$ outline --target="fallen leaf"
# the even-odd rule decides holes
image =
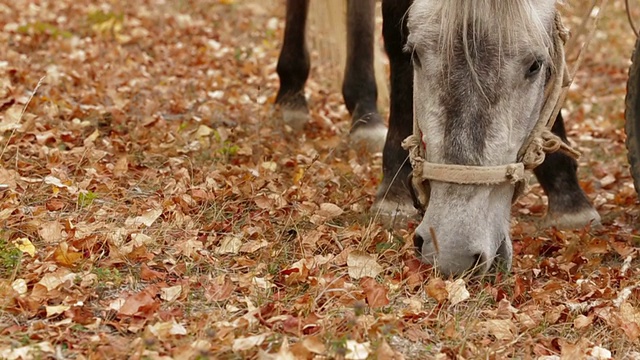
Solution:
[[[360,279],[364,277],[369,277],[374,278],[383,271],[383,268],[377,263],[375,258],[370,255],[360,251],[353,251],[348,254],[347,261],[349,276],[355,279]]]
[[[389,345],[385,339],[382,339],[382,342],[378,346],[375,354],[377,359],[394,360],[404,360],[405,358],[401,353],[394,350]]]
[[[442,303],[449,298],[449,294],[447,290],[447,286],[441,278],[433,277],[428,282],[426,286],[426,291],[427,295],[435,299],[438,303]]]
[[[600,347],[601,346],[595,346],[587,353],[597,360],[602,360],[611,359],[612,357],[612,353],[608,349]]]
[[[242,245],[239,250],[239,252],[244,253],[253,253],[262,248],[269,246],[269,242],[265,240],[255,241],[257,240],[251,240],[242,244]]]
[[[233,351],[244,351],[259,346],[263,343],[267,336],[267,334],[262,334],[241,338],[236,339],[233,341],[232,348]]]
[[[353,360],[365,360],[368,358],[371,351],[369,342],[360,343],[354,340],[347,340],[345,345],[347,352],[343,358]]]
[[[448,298],[451,304],[451,305],[455,305],[470,298],[470,292],[466,289],[466,285],[464,279],[458,279],[454,281],[446,281],[446,290],[448,293]]]
[[[485,321],[481,322],[480,325],[489,333],[499,340],[513,340],[516,334],[516,328],[514,323],[509,319],[492,319]]]
[[[114,164],[113,173],[116,178],[117,178],[121,177],[127,173],[128,167],[128,159],[126,155],[124,155],[119,157],[115,165]]]
[[[220,246],[215,249],[215,253],[220,255],[229,254],[237,254],[240,250],[243,244],[241,239],[237,237],[233,236],[227,236],[221,240]]]
[[[56,272],[52,273],[45,274],[39,282],[38,280],[38,284],[43,285],[48,291],[52,291],[62,284],[67,281],[73,281],[77,276],[77,274],[69,272],[68,270],[60,268]]]
[[[83,254],[79,252],[69,250],[68,244],[65,242],[61,242],[56,248],[53,254],[55,260],[58,264],[69,267],[73,266],[83,258]]]
[[[133,226],[133,227],[141,225],[141,224],[149,227],[162,215],[163,211],[161,208],[155,208],[146,211],[140,216],[133,218],[128,218],[125,222],[125,226]]]
[[[26,253],[33,257],[35,256],[35,247],[28,238],[18,238],[20,239],[16,239],[13,243],[21,252]]]
[[[591,316],[587,316],[580,314],[575,318],[573,323],[575,328],[578,329],[582,329],[587,327],[591,325],[593,321],[593,317]]]
[[[195,137],[206,137],[211,135],[214,131],[213,129],[205,125],[199,125],[199,126],[195,134]]]
[[[319,355],[324,354],[327,352],[326,347],[323,341],[317,336],[309,336],[304,338],[302,342],[302,344],[309,352],[314,353]]]
[[[161,340],[167,340],[167,339],[177,335],[187,335],[187,331],[184,326],[178,323],[174,320],[167,322],[161,322],[147,326],[147,329],[156,337]]]
[[[205,291],[204,295],[208,301],[223,301],[229,299],[235,288],[233,284],[225,275],[221,275],[215,279],[211,285],[205,287]]]
[[[180,296],[182,293],[182,286],[180,285],[176,285],[178,286],[174,286],[160,289],[161,294],[160,295],[161,299],[170,302],[176,301]]]
[[[41,358],[44,354],[48,354],[52,356],[55,352],[54,348],[49,341],[44,342],[36,343],[20,347],[12,348],[8,348],[0,349],[0,358],[10,360],[24,359]]]
[[[321,216],[327,220],[329,220],[336,217],[341,215],[344,211],[338,206],[332,203],[322,203],[319,210],[317,211],[317,215]]]
[[[156,300],[154,298],[156,292],[148,288],[128,297],[120,307],[118,310],[119,315],[131,316],[139,314],[139,313],[143,307],[152,308],[157,304]]]
[[[64,305],[59,305],[55,306],[45,306],[46,312],[46,317],[50,317],[55,316],[61,314],[70,309],[70,306]]]
[[[25,279],[17,279],[13,281],[11,285],[14,291],[20,295],[23,295],[27,293],[28,288]]]
[[[63,240],[63,233],[64,227],[60,222],[56,221],[42,223],[38,229],[38,233],[43,240],[50,243],[55,243]]]
[[[375,279],[369,277],[365,277],[361,279],[360,284],[364,291],[368,304],[371,308],[375,308],[385,306],[389,304],[389,300],[387,295],[388,289],[384,285],[377,283]]]
[[[148,281],[152,281],[158,279],[162,280],[166,277],[166,273],[161,272],[150,269],[144,262],[141,267],[140,274],[140,278],[143,280]]]

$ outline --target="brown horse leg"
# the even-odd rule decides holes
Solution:
[[[308,107],[304,92],[304,86],[309,75],[310,65],[309,54],[305,39],[307,15],[309,6],[309,0],[287,0],[286,7],[286,21],[283,45],[278,59],[277,70],[280,80],[280,87],[276,99],[276,104],[281,105],[283,120],[294,129],[301,129],[308,121]]]
[[[547,225],[562,228],[580,228],[591,222],[599,223],[600,217],[589,201],[579,184],[576,172],[577,168],[577,161],[560,152],[547,155],[544,162],[534,170],[536,177],[548,196],[549,206],[545,221]],[[561,137],[563,141],[568,142],[562,117],[560,113],[552,129],[555,134]]]
[[[382,6],[383,14],[383,34],[386,51],[390,61],[391,82],[389,128],[383,152],[383,180],[379,187],[376,202],[372,210],[391,215],[401,214],[407,216],[416,216],[417,212],[413,205],[407,185],[407,179],[411,171],[411,166],[407,158],[408,154],[401,146],[401,142],[413,132],[413,68],[411,62],[411,56],[403,51],[404,46],[408,32],[406,25],[405,15],[413,0],[383,0]]]
[[[377,90],[374,67],[375,10],[375,0],[348,0],[347,21],[347,56],[345,73],[342,90],[346,106],[352,116],[351,142],[355,144],[361,143],[366,146],[372,151],[382,151],[387,131],[377,108]]]

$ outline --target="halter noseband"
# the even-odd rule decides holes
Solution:
[[[422,141],[422,133],[414,117],[414,133],[403,141],[402,147],[409,152],[409,157],[413,170],[410,180],[414,202],[420,205],[425,210],[429,200],[429,180],[465,185],[497,185],[509,182],[517,187],[513,197],[513,203],[524,191],[526,181],[525,170],[532,170],[543,162],[547,153],[562,151],[576,160],[581,154],[565,143],[556,135],[551,132],[554,122],[563,102],[571,80],[566,64],[564,47],[568,38],[569,33],[562,23],[560,14],[556,12],[555,17],[555,24],[552,40],[553,44],[552,55],[553,65],[551,78],[545,87],[545,95],[544,104],[539,117],[531,133],[523,144],[518,153],[517,162],[498,166],[476,166],[432,163],[427,161],[425,155],[426,149]]]

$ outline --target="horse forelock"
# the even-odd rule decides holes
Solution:
[[[553,27],[555,23],[555,0],[415,0],[409,12],[408,24],[409,34],[407,46],[414,49],[417,55],[424,55],[425,59],[420,59],[419,68],[424,68],[423,74],[434,74],[441,70],[442,77],[429,82],[419,81],[423,89],[413,94],[421,99],[414,100],[419,108],[435,102],[424,100],[437,98],[437,105],[420,109],[420,113],[431,112],[432,116],[425,116],[417,120],[419,125],[429,127],[432,138],[429,153],[441,162],[478,165],[486,162],[501,163],[502,151],[494,150],[509,144],[516,119],[522,117],[512,115],[521,109],[512,105],[521,100],[511,99],[509,105],[501,100],[512,97],[514,88],[502,86],[512,80],[506,77],[515,75],[514,66],[528,66],[528,62],[547,57],[547,64],[552,66],[551,55],[553,48]],[[442,116],[433,116],[438,111]],[[443,146],[438,146],[437,137]],[[510,129],[503,133],[502,128]]]
[[[552,50],[551,28],[555,11],[555,0],[415,0],[409,12],[409,46],[432,46],[437,44],[440,54],[448,60],[454,56],[457,41],[461,40],[468,62],[472,65],[472,50],[478,48],[480,39],[484,36],[497,37],[498,49],[501,56],[521,51],[529,51],[534,48]]]

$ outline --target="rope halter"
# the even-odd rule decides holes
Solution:
[[[580,156],[579,152],[572,148],[556,135],[550,132],[566,95],[571,79],[567,69],[564,47],[569,35],[568,31],[562,23],[560,15],[556,11],[555,18],[555,25],[553,33],[551,54],[553,63],[551,70],[551,77],[545,86],[544,95],[544,104],[534,128],[519,150],[517,157],[517,162],[498,166],[476,166],[433,163],[426,161],[426,148],[422,142],[422,133],[415,119],[413,134],[404,140],[402,144],[403,148],[409,152],[409,159],[413,169],[410,179],[410,188],[416,204],[424,210],[428,204],[430,191],[429,180],[465,185],[497,185],[507,183],[517,186],[512,200],[514,203],[524,191],[526,183],[525,170],[531,170],[542,164],[547,153],[561,151],[576,159]]]

